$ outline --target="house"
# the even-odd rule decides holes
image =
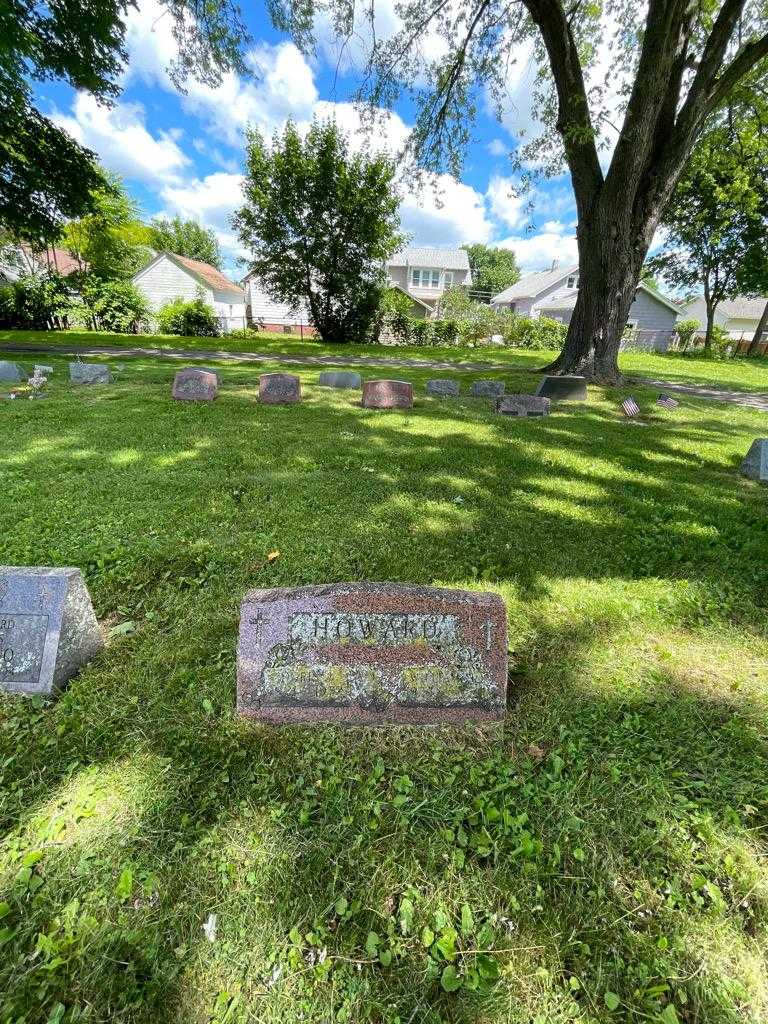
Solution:
[[[579,280],[578,267],[560,268],[555,266],[548,270],[527,274],[513,285],[491,299],[492,307],[499,310],[507,309],[529,317],[545,316],[565,324],[569,324],[578,294]],[[640,282],[629,314],[627,327],[632,330],[625,343],[646,350],[666,351],[674,335],[675,322],[680,314],[680,308],[644,283]]]
[[[401,290],[413,300],[412,314],[421,317],[439,315],[440,299],[446,290],[452,287],[470,287],[472,279],[468,256],[466,250],[455,248],[421,247],[408,247],[397,253],[387,263],[390,285]]]
[[[64,249],[49,247],[39,251],[33,251],[26,243],[3,250],[0,256],[0,282],[12,282],[27,274],[43,274],[51,271],[66,277],[76,271],[85,269],[76,258]]]
[[[223,331],[246,327],[245,296],[243,290],[212,265],[165,251],[159,253],[149,264],[133,276],[133,282],[146,298],[152,311],[157,312],[165,304],[178,298],[192,300],[202,294],[203,299],[214,309]]]
[[[715,308],[714,323],[723,328],[734,341],[751,341],[754,335],[768,300],[767,296],[751,298],[739,296],[732,300],[724,300]],[[680,314],[681,318],[698,320],[702,328],[697,332],[701,337],[705,335],[707,318],[704,298],[700,296],[684,305]]]
[[[250,272],[241,282],[245,293],[245,304],[247,323],[263,330],[312,336],[316,333],[311,324],[310,312],[306,304],[302,304],[298,309],[294,309],[288,304],[273,299],[264,288],[259,278]]]

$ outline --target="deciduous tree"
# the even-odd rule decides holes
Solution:
[[[188,258],[198,260],[212,265],[221,270],[221,254],[216,236],[212,230],[205,227],[195,220],[184,220],[177,215],[171,219],[163,218],[154,218],[150,223],[152,246],[157,249],[169,251]]]
[[[468,254],[472,278],[472,291],[484,293],[491,297],[509,287],[520,279],[520,270],[513,250],[489,246],[481,243],[461,246]]]

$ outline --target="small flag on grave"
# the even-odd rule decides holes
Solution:
[[[638,416],[640,412],[640,410],[635,400],[630,396],[622,402],[622,408],[625,415],[630,418]]]
[[[679,402],[668,395],[660,393],[657,399],[657,405],[670,410],[674,410],[679,406]]]

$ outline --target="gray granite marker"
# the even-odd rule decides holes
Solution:
[[[0,566],[0,689],[13,693],[51,696],[103,649],[104,643],[82,575],[77,568],[18,567]]]
[[[460,393],[460,388],[459,383],[453,380],[443,379],[433,379],[426,382],[426,394],[439,397],[457,397]]]
[[[472,397],[494,398],[498,398],[504,395],[505,391],[505,386],[504,382],[491,380],[479,380],[472,383],[471,393]]]
[[[360,374],[352,371],[327,371],[320,374],[319,382],[320,386],[341,389],[360,389],[362,386],[362,379]]]
[[[528,417],[545,416],[550,415],[550,399],[532,395],[522,394],[504,396],[496,401],[496,412],[503,415]]]
[[[18,383],[23,381],[25,377],[20,367],[15,363],[7,361],[0,361],[0,381],[6,381]]]
[[[587,399],[587,392],[586,379],[582,376],[565,375],[561,376],[545,376],[541,381],[535,394],[542,397],[546,397],[554,401],[583,401]]]
[[[79,362],[70,362],[69,366],[70,378],[71,382],[81,384],[97,384],[112,383],[112,378],[109,367],[101,364],[91,364]]]
[[[497,720],[503,717],[506,704],[507,662],[507,629],[505,605],[499,594],[383,583],[362,582],[249,591],[242,602],[237,665],[237,709],[245,716],[267,723],[405,724],[412,725]]]
[[[36,364],[34,367],[34,371],[35,375],[44,376],[48,377],[54,374],[54,367],[42,364]]]
[[[768,482],[768,438],[755,439],[752,443],[748,452],[741,464],[740,470],[742,474],[751,479],[762,482]]]

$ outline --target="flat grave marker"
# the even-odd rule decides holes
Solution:
[[[270,373],[259,376],[259,401],[266,404],[293,404],[301,401],[301,385],[299,377],[291,374],[279,373]]]
[[[172,398],[181,401],[214,401],[218,396],[218,381],[217,376],[213,371],[201,369],[196,367],[182,369],[176,372],[172,387]]]
[[[363,386],[362,406],[366,408],[391,409],[395,408],[402,409],[411,409],[413,405],[413,388],[411,383],[397,380],[382,380],[367,380]]]
[[[547,397],[554,401],[585,401],[587,397],[586,379],[582,376],[567,375],[565,376],[547,376],[543,377],[535,393],[538,396]]]
[[[362,379],[359,373],[352,371],[326,371],[320,373],[319,382],[319,386],[341,389],[360,389],[362,386]]]
[[[75,568],[29,567],[0,566],[0,689],[16,694],[52,696],[74,675],[104,649],[104,642],[81,572]]]
[[[74,383],[87,385],[96,384],[107,384],[112,382],[112,377],[111,372],[108,366],[78,362],[69,362],[70,381]]]
[[[247,592],[242,602],[237,664],[237,711],[244,716],[270,724],[396,724],[413,725],[500,720],[506,707],[507,659],[507,630],[505,604],[498,594],[381,583],[342,583]]]
[[[492,380],[477,380],[472,383],[471,392],[471,397],[477,397],[497,399],[503,396],[505,392],[505,386],[504,382]]]
[[[549,416],[551,409],[550,399],[537,396],[524,394],[502,396],[496,402],[495,411],[499,414],[511,416],[534,417]]]
[[[740,472],[748,478],[761,482],[768,482],[768,438],[761,438],[753,441],[747,454],[741,463]]]
[[[460,393],[460,386],[457,381],[445,379],[435,379],[426,381],[426,394],[438,397],[458,397]]]

